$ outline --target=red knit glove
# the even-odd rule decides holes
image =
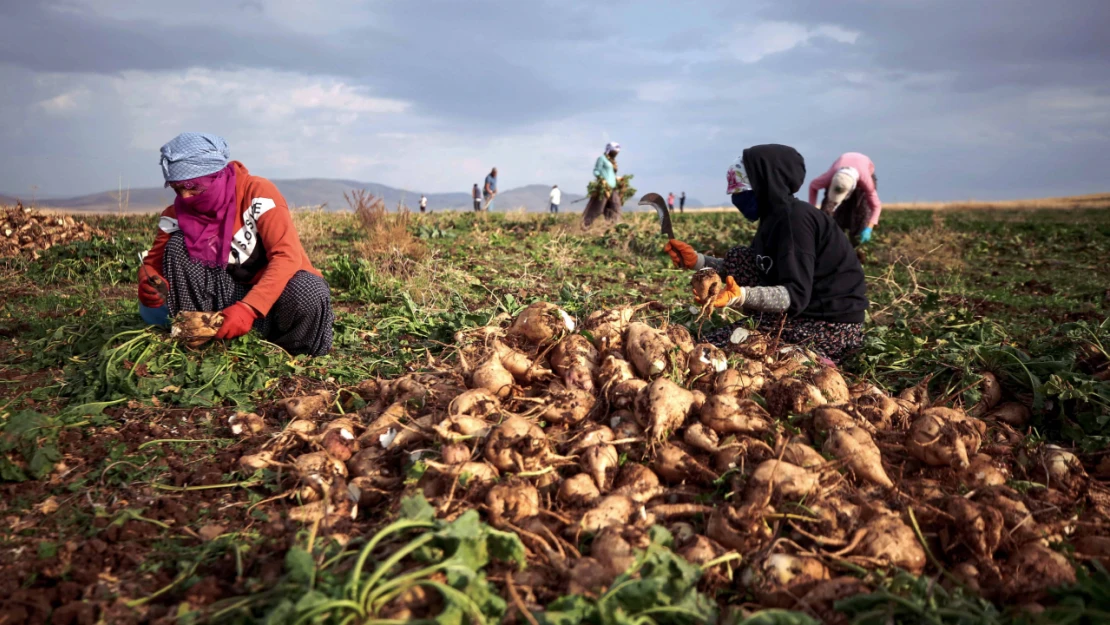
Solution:
[[[221,326],[216,335],[216,339],[233,339],[247,334],[251,329],[254,322],[259,316],[249,305],[239,302],[224,309],[221,313],[224,318]]]
[[[156,271],[147,264],[143,264],[140,268],[138,274],[138,296],[141,303],[145,306],[151,308],[159,308],[165,305],[165,297],[168,292],[168,284],[164,278]]]

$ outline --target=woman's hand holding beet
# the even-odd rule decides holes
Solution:
[[[737,308],[742,306],[745,298],[744,292],[742,287],[738,286],[732,276],[727,276],[725,283],[713,299],[713,308],[722,308],[731,306]],[[706,300],[699,300],[695,291],[695,300],[699,304],[704,305]]]
[[[244,335],[249,332],[258,316],[254,309],[241,301],[225,308],[222,312],[224,319],[216,338],[221,339],[233,339]]]

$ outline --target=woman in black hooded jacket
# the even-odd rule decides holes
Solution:
[[[716,269],[726,283],[712,304],[716,307],[740,308],[756,317],[764,331],[777,331],[785,313],[782,340],[805,345],[838,363],[863,345],[863,320],[868,306],[863,269],[847,237],[832,219],[809,204],[794,197],[805,178],[804,158],[791,147],[771,144],[749,147],[728,172],[729,190],[734,204],[747,219],[760,221],[751,247],[736,246],[722,259],[705,256],[683,242],[672,240],[664,248],[677,266],[696,270],[707,266]],[[735,327],[710,332],[705,340],[726,347]]]

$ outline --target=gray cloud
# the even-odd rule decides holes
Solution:
[[[751,5],[719,0],[698,3],[545,1],[524,3],[435,1],[386,3],[337,0],[324,12],[295,0],[232,3],[201,0],[180,11],[127,0],[55,0],[0,3],[0,19],[11,25],[0,42],[1,115],[0,191],[25,192],[32,184],[61,195],[113,186],[121,174],[136,184],[156,184],[155,150],[178,131],[199,128],[224,133],[253,170],[275,177],[327,176],[357,178],[430,191],[465,190],[492,161],[500,164],[505,184],[549,182],[575,188],[584,184],[597,151],[610,138],[623,142],[622,169],[635,173],[642,189],[685,191],[704,200],[724,201],[721,181],[726,164],[749,144],[773,141],[797,145],[815,176],[842,151],[863,150],[877,160],[886,200],[1006,197],[1103,190],[1102,155],[1110,148],[1110,51],[1101,30],[1110,22],[1110,2],[1079,0],[1049,6],[1031,2],[894,2],[798,0]]]
[[[933,0],[929,2],[873,2],[858,0],[831,3],[818,0],[798,0],[769,4],[761,14],[765,17],[810,23],[830,21],[864,31],[860,46],[875,67],[896,71],[953,73],[961,90],[985,89],[1016,84],[1041,85],[1065,84],[1070,85],[1104,82],[1110,70],[1110,42],[1105,35],[1106,24],[1110,24],[1110,3],[1099,0],[1085,0],[1047,4],[1036,0],[1010,0],[1003,2],[952,0]]]
[[[159,23],[144,19],[113,19],[56,10],[49,2],[17,3],[0,4],[0,15],[14,27],[9,36],[0,40],[0,60],[36,71],[109,74],[129,70],[178,70],[193,66],[222,67],[245,65],[264,67],[281,67],[308,72],[316,68],[313,59],[334,58],[333,52],[306,37],[279,33],[280,45],[275,45],[274,36],[267,36],[266,28],[238,30],[175,24],[170,21]]]
[[[452,2],[385,4],[375,24],[345,29],[328,38],[305,34],[257,13],[259,8],[246,3],[226,20],[210,19],[199,25],[147,19],[124,19],[64,11],[49,3],[13,3],[0,7],[0,15],[20,26],[0,41],[0,59],[34,71],[110,74],[131,70],[152,71],[180,71],[192,67],[227,69],[244,67],[352,77],[365,85],[414,102],[421,111],[472,122],[526,123],[604,105],[629,96],[629,91],[598,85],[585,97],[581,89],[551,77],[560,69],[556,59],[574,50],[552,42],[601,41],[607,31],[586,19],[584,8],[561,8],[563,3],[547,3],[542,7],[551,22],[535,20],[535,4],[486,5]],[[226,11],[218,2],[204,11],[216,17]],[[577,19],[583,19],[573,30],[565,27]],[[496,25],[488,17],[496,10]]]

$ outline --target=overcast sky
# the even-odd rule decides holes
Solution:
[[[36,185],[39,197],[95,192],[123,184],[137,187],[161,184],[157,148],[182,130],[220,133],[252,172],[271,178],[332,177],[371,181],[422,192],[466,191],[496,164],[503,189],[536,182],[584,190],[596,157],[610,139],[621,142],[620,172],[634,173],[640,191],[685,192],[707,203],[725,203],[725,170],[746,146],[769,142],[792,144],[805,156],[811,180],[844,151],[864,151],[877,163],[880,193],[885,201],[1045,196],[1110,191],[1110,0],[926,0],[620,1],[398,1],[198,0],[183,2],[108,0],[0,0],[0,192],[27,196]]]

